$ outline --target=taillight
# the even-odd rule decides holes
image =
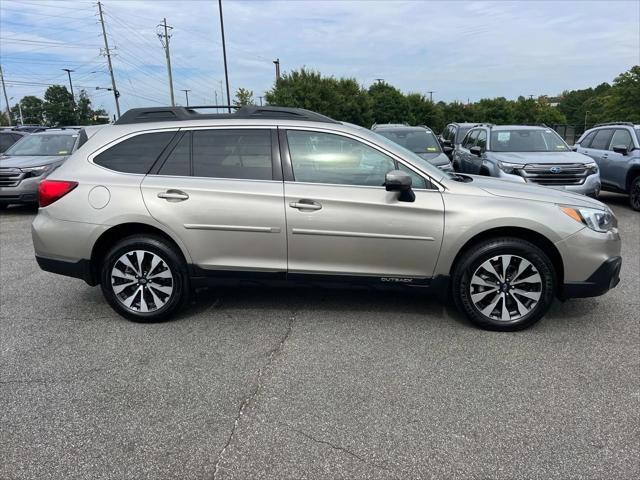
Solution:
[[[74,189],[78,184],[78,182],[69,181],[51,180],[44,179],[40,182],[38,192],[39,207],[45,207],[55,202]]]

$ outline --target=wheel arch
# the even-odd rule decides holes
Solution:
[[[91,285],[96,285],[100,283],[100,266],[104,257],[110,248],[118,241],[128,236],[144,234],[153,235],[162,238],[175,247],[176,251],[181,255],[187,264],[190,264],[188,255],[175,239],[164,231],[157,227],[148,224],[135,222],[129,222],[116,225],[103,232],[96,241],[92,249],[90,261],[90,275]]]
[[[636,163],[638,164],[633,165],[628,171],[626,175],[625,186],[625,191],[629,193],[630,193],[632,180],[633,181],[636,177],[640,176],[640,163]]]
[[[564,265],[561,254],[553,242],[543,235],[536,231],[521,227],[495,227],[479,233],[468,239],[464,245],[460,248],[453,261],[449,273],[451,279],[456,267],[463,255],[470,249],[480,243],[494,238],[505,237],[513,237],[530,242],[535,245],[548,255],[553,265],[556,276],[556,294],[560,293],[564,280]]]

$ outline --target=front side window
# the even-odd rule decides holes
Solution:
[[[193,132],[192,149],[193,175],[197,177],[229,178],[238,179],[273,180],[272,165],[272,157],[271,132],[266,129],[233,129],[228,130],[217,129],[215,130],[197,130]]]
[[[590,148],[600,150],[607,150],[613,133],[613,129],[601,129],[597,131],[597,132],[590,145]]]
[[[307,131],[288,130],[287,137],[295,181],[302,182],[367,186],[383,186],[386,173],[395,169],[395,161],[390,157],[358,141],[340,135]]]
[[[67,134],[63,135],[55,134],[33,134],[25,137],[21,140],[13,145],[6,151],[6,155],[21,156],[63,156],[72,154],[78,134]]]
[[[425,179],[421,176],[416,173],[412,170],[400,163],[398,165],[398,169],[410,175],[412,179],[412,188],[421,189],[427,189],[427,183]]]
[[[487,136],[487,135],[486,131],[482,130],[481,129],[476,142],[476,145],[480,147],[483,151],[486,150]]]
[[[137,135],[129,138],[115,145],[96,156],[93,161],[96,164],[109,169],[124,173],[143,174],[147,174],[157,159],[173,138],[176,132],[157,132]]]
[[[628,130],[624,129],[616,129],[613,135],[609,146],[609,150],[613,150],[613,146],[626,146],[629,151],[633,148],[633,143],[632,138]]]
[[[595,131],[591,132],[587,135],[584,138],[580,143],[580,146],[584,148],[589,148],[589,146],[591,142],[595,136],[597,132]]]
[[[570,151],[569,147],[556,132],[550,129],[515,129],[513,130],[505,130],[493,131],[491,134],[491,150],[497,152],[565,152]]]

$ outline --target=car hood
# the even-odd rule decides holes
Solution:
[[[53,164],[65,160],[69,156],[0,156],[0,168],[17,168],[32,167]]]
[[[526,164],[559,164],[582,163],[589,163],[593,161],[591,158],[580,153],[569,151],[561,152],[490,152],[489,154],[494,160],[525,165]]]
[[[435,166],[439,166],[448,165],[450,162],[449,158],[443,153],[416,153],[419,157],[426,160],[430,163]]]
[[[569,205],[595,208],[602,209],[607,209],[605,205],[597,200],[580,194],[575,193],[532,184],[515,182],[507,180],[503,180],[492,177],[472,175],[467,175],[473,179],[472,185],[483,190],[491,195],[535,201]]]

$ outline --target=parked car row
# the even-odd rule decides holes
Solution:
[[[518,330],[533,324],[547,312],[554,298],[599,296],[617,285],[622,258],[616,217],[607,206],[587,196],[545,188],[526,182],[508,182],[488,177],[457,174],[430,163],[445,153],[427,127],[379,126],[373,131],[337,121],[307,110],[271,107],[244,107],[231,114],[207,114],[180,107],[130,109],[114,125],[99,131],[39,184],[40,208],[31,228],[37,261],[43,270],[83,279],[90,285],[100,284],[106,301],[120,314],[134,321],[158,321],[174,315],[187,301],[193,287],[232,282],[259,281],[362,284],[433,290],[445,296],[451,295],[462,312],[480,327],[497,330]],[[488,140],[503,131],[484,130]],[[504,133],[495,145],[506,143]]]

